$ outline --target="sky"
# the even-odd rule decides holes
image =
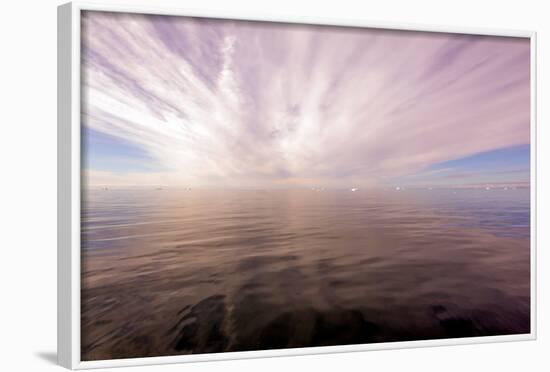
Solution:
[[[159,185],[191,187],[314,187],[447,186],[524,183],[529,181],[530,125],[530,39],[517,38],[223,20],[85,11],[82,18],[82,77],[83,173],[86,185],[137,186]]]

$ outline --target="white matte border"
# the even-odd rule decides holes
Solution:
[[[363,20],[339,20],[310,17],[296,17],[205,11],[165,8],[146,5],[123,5],[114,3],[84,2],[77,1],[59,6],[58,11],[58,363],[67,368],[83,369],[192,362],[304,355],[361,351],[487,343],[536,339],[536,175],[536,149],[537,145],[536,128],[536,32],[530,31],[481,29],[372,22]],[[80,328],[80,199],[81,195],[80,110],[80,66],[80,23],[82,10],[120,12],[276,22],[388,29],[407,31],[418,31],[530,38],[531,62],[530,167],[530,224],[531,232],[530,236],[531,314],[530,322],[531,330],[528,334],[458,338],[318,347],[168,356],[90,361],[81,361]],[[70,278],[70,283],[65,282]]]

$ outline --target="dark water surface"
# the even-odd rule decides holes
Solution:
[[[463,190],[312,191],[308,190],[276,191],[132,190],[90,190],[83,194],[82,215],[82,359],[87,360],[380,342],[526,333],[530,331],[529,244],[529,189]]]

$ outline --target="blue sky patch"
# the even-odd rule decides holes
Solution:
[[[154,160],[146,151],[142,150],[139,146],[110,135],[95,130],[84,126],[82,128],[82,163],[85,169],[91,169],[118,173],[139,172],[152,172],[158,169],[158,166]]]

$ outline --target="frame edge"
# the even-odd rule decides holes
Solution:
[[[57,280],[57,363],[66,368],[72,369],[72,354],[73,334],[72,324],[73,310],[71,305],[72,301],[72,284],[71,275],[72,267],[71,223],[72,219],[71,208],[71,139],[72,127],[71,123],[72,111],[72,43],[74,35],[72,35],[72,4],[68,3],[58,6],[57,12],[57,144]]]
[[[538,238],[537,234],[538,230],[538,209],[537,205],[538,201],[538,149],[538,120],[537,116],[538,98],[537,92],[538,88],[537,81],[538,72],[537,55],[537,31],[532,31],[530,37],[530,96],[530,109],[531,123],[530,121],[531,139],[531,161],[530,165],[531,179],[531,219],[530,223],[531,233],[531,248],[530,257],[531,263],[530,267],[531,283],[531,333],[536,341],[538,335],[537,328],[538,321],[537,298],[537,291],[538,287],[537,278],[537,264]]]

